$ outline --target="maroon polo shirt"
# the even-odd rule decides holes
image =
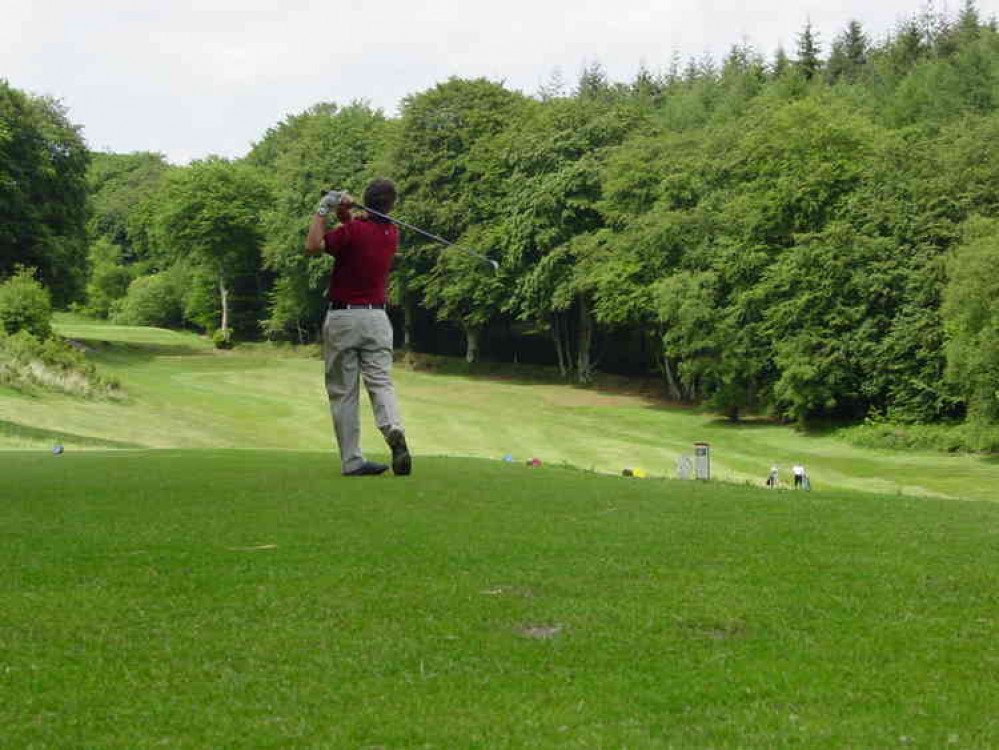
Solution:
[[[327,295],[329,301],[353,304],[384,304],[387,300],[386,285],[393,258],[398,249],[399,235],[398,228],[390,222],[379,222],[367,217],[344,223],[324,235],[326,253],[332,255],[336,260],[330,279]]]

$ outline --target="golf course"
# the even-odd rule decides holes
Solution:
[[[812,436],[763,421],[731,424],[709,413],[667,404],[647,394],[576,387],[516,376],[457,375],[400,366],[395,373],[415,461],[412,477],[344,478],[338,472],[318,357],[258,344],[221,352],[194,334],[108,324],[60,314],[55,327],[122,385],[123,397],[105,400],[0,390],[0,568],[0,727],[3,747],[628,748],[711,747],[992,747],[999,739],[997,548],[999,464],[991,457],[865,451],[827,434]],[[711,445],[712,482],[675,480],[676,460],[701,439]],[[814,491],[768,490],[761,485],[772,462],[786,469],[797,460],[808,468]],[[388,453],[367,421],[365,451],[377,460]],[[643,468],[649,479],[620,477],[625,467]]]

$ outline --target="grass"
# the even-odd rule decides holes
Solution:
[[[781,465],[786,479],[792,463],[804,462],[816,490],[842,489],[981,500],[995,500],[999,477],[999,462],[983,456],[879,450],[856,447],[832,435],[804,435],[787,426],[751,421],[734,425],[700,410],[676,408],[639,393],[576,388],[563,384],[506,377],[462,375],[397,368],[396,380],[412,448],[418,457],[447,455],[497,459],[509,453],[521,462],[533,456],[550,463],[619,475],[623,468],[641,468],[654,476],[674,476],[678,457],[691,454],[693,441],[705,440],[711,444],[713,476],[726,481],[761,485],[774,461]],[[155,329],[116,326],[61,314],[55,323],[58,331],[91,347],[90,357],[120,382],[127,395],[124,403],[90,402],[56,394],[28,397],[0,389],[0,448],[46,450],[59,440],[71,451],[119,444],[152,448],[331,450],[333,443],[319,361],[258,345],[217,353],[206,340],[192,334]],[[386,451],[365,410],[362,445],[373,457]]]
[[[0,452],[6,490],[0,513],[0,719],[5,747],[621,748],[716,747],[993,747],[999,740],[997,548],[998,505],[839,492],[785,493],[738,486],[600,476],[557,467],[535,468],[471,459],[423,459],[413,477],[341,478],[331,457],[314,452],[213,450],[91,451],[64,454]]]
[[[830,436],[807,436],[766,423],[728,424],[700,411],[671,408],[646,396],[523,380],[398,370],[397,379],[417,464],[413,477],[342,478],[333,450],[318,361],[258,346],[219,353],[193,334],[110,326],[61,315],[59,330],[89,345],[92,359],[120,380],[127,395],[121,404],[0,390],[0,522],[0,738],[4,747],[196,748],[219,747],[399,748],[993,747],[999,740],[994,673],[999,662],[998,504],[944,498],[993,499],[999,464],[987,458],[858,450]],[[635,465],[663,475],[700,439],[711,441],[714,473],[733,483],[627,479],[598,473]],[[760,482],[773,461],[805,460],[817,492],[773,492],[739,483]],[[544,459],[540,469],[495,460],[507,452]],[[372,459],[386,456],[370,427],[364,436]],[[68,446],[61,457],[48,452],[54,442]]]

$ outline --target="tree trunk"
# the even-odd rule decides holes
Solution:
[[[225,272],[224,268],[219,268],[219,288],[221,303],[221,329],[225,332],[229,327],[229,318],[228,299],[229,291],[227,285]]]
[[[553,341],[556,351],[560,374],[564,379],[567,375],[567,367],[566,358],[564,354],[558,313],[552,313],[550,317],[550,327],[552,334]]]
[[[410,296],[404,289],[402,295],[403,321],[403,350],[412,351],[414,342],[413,330],[414,328],[414,314],[413,303]]]
[[[579,327],[577,333],[578,340],[577,357],[577,378],[580,383],[587,383],[592,380],[593,370],[591,355],[594,327],[594,322],[589,306],[589,301],[585,295],[577,296]]]
[[[673,374],[671,365],[667,356],[663,356],[663,370],[667,385],[667,390],[670,398],[677,401],[682,400],[682,394]]]
[[[477,361],[479,347],[480,331],[479,327],[469,326],[463,326],[466,337],[466,362],[470,364]]]

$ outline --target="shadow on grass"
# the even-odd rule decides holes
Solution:
[[[108,341],[96,339],[72,339],[83,346],[88,356],[98,360],[124,360],[140,362],[146,362],[159,357],[204,357],[216,355],[216,350],[183,344],[136,343],[121,341]]]
[[[756,417],[742,418],[735,420],[723,417],[719,417],[714,419],[709,420],[706,425],[714,428],[727,429],[739,431],[746,430],[750,430],[780,426],[781,422],[763,417]]]
[[[463,358],[396,350],[396,366],[414,372],[464,378],[526,387],[542,385],[567,387],[577,390],[609,395],[624,395],[642,398],[650,402],[648,408],[697,408],[687,404],[667,399],[662,381],[657,378],[596,373],[590,383],[582,384],[575,381],[572,373],[564,377],[556,366],[502,362],[480,361],[468,363]]]
[[[141,444],[122,441],[109,440],[71,433],[51,430],[24,425],[10,421],[0,420],[0,437],[4,437],[55,444],[67,443],[73,445],[91,447],[129,449],[148,447]]]

